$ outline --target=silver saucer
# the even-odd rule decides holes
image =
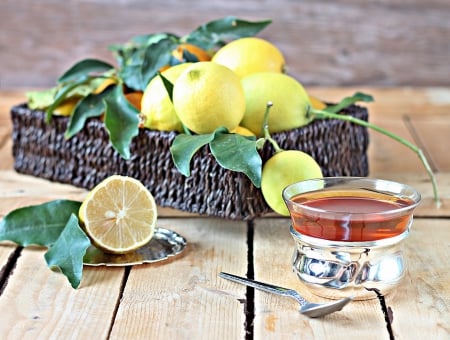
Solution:
[[[180,254],[184,249],[186,247],[187,243],[184,237],[173,231],[162,228],[156,228],[152,239],[149,243],[133,252],[118,255],[105,253],[99,249],[92,246],[88,248],[83,260],[83,264],[90,266],[121,266],[136,265],[146,263],[151,263],[166,260],[170,257]]]

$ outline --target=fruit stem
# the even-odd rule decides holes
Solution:
[[[264,116],[263,127],[263,131],[264,139],[270,142],[274,148],[276,153],[284,150],[278,145],[278,144],[271,136],[269,130],[268,118],[270,110],[273,105],[274,104],[270,101],[266,103],[266,108]]]
[[[310,107],[307,114],[315,118],[324,118],[337,119],[353,123],[370,128],[387,136],[399,142],[409,148],[417,154],[429,176],[431,180],[433,189],[434,197],[437,207],[440,207],[441,203],[434,174],[422,150],[415,145],[411,143],[403,138],[378,126],[361,119],[359,119],[350,115],[338,114],[316,109]]]

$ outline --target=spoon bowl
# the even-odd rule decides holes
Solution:
[[[298,302],[300,306],[299,312],[304,315],[313,318],[321,317],[340,310],[353,299],[350,296],[330,303],[320,304],[307,302],[296,290],[281,287],[270,284],[257,281],[223,272],[219,272],[219,277],[238,283],[258,289],[262,291],[275,294],[292,298]]]

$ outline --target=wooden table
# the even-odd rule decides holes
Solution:
[[[45,248],[19,248],[8,242],[0,243],[0,334],[3,339],[271,339],[389,339],[389,334],[378,299],[351,303],[344,310],[321,319],[309,319],[299,314],[294,301],[251,290],[219,278],[218,272],[225,271],[241,275],[252,275],[257,279],[299,289],[311,301],[322,301],[301,288],[290,268],[290,257],[294,246],[288,231],[289,220],[272,215],[249,222],[243,222],[195,216],[168,209],[159,209],[159,225],[177,231],[188,240],[188,246],[182,255],[165,262],[123,268],[85,267],[81,287],[73,290],[64,276],[48,269],[43,257]],[[359,90],[373,95],[376,102],[369,104],[370,120],[415,142],[423,149],[437,175],[442,204],[438,209],[433,201],[430,181],[417,156],[403,146],[373,131],[369,150],[370,176],[398,180],[413,186],[422,191],[423,201],[415,215],[413,230],[406,243],[407,273],[399,288],[385,299],[393,312],[393,331],[396,339],[450,339],[450,247],[450,158],[448,152],[450,137],[450,88],[310,88],[310,93],[327,100],[338,100]],[[13,170],[10,107],[24,100],[24,90],[3,90],[0,94],[0,218],[15,208],[60,198],[83,199],[86,194],[85,190],[19,174]]]

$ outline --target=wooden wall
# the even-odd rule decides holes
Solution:
[[[0,0],[0,88],[51,86],[62,72],[75,62],[84,58],[93,57],[115,62],[107,46],[113,43],[123,43],[134,35],[167,31],[183,35],[204,22],[230,15],[249,20],[273,19],[273,23],[260,34],[275,43],[285,54],[288,64],[288,72],[307,85],[343,86],[348,85],[405,86],[450,86],[450,1],[446,0],[328,0],[210,0],[206,1],[184,0]]]

